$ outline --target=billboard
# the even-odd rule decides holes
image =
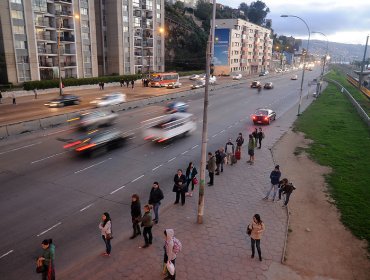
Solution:
[[[230,37],[230,29],[216,29],[215,32],[214,53],[214,59],[213,64],[216,66],[228,66],[229,64],[229,57]]]

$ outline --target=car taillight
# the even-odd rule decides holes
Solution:
[[[253,116],[253,119],[256,119],[256,116]]]
[[[62,147],[66,149],[74,146],[75,146],[81,143],[81,141],[77,141],[75,142],[73,142],[65,145]]]
[[[159,140],[158,139],[158,143],[164,142],[165,141],[169,139],[167,138],[163,138]]]
[[[78,152],[85,150],[92,147],[96,146],[96,144],[94,143],[92,143],[78,148],[75,150]]]
[[[268,117],[263,118],[266,120],[268,120]]]
[[[148,135],[150,136],[146,136],[144,139],[144,140],[148,140],[154,137],[153,135]]]

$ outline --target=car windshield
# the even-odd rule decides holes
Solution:
[[[161,78],[159,77],[156,77],[152,78],[153,83],[154,82],[158,82],[161,81]]]
[[[257,110],[255,114],[258,115],[266,115],[267,116],[268,115],[268,111],[266,110]]]

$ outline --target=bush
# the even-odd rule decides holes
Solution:
[[[63,84],[65,87],[97,84],[101,82],[107,83],[124,81],[129,80],[129,81],[133,80],[141,79],[141,75],[134,74],[134,75],[111,76],[107,76],[87,78],[79,78],[81,79],[73,78],[62,79]],[[49,80],[33,81],[25,82],[23,85],[23,89],[26,90],[40,89],[57,88],[59,87],[59,79],[55,79],[53,80]]]

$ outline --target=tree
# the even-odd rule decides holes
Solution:
[[[247,18],[248,16],[248,12],[249,8],[248,4],[247,4],[244,2],[243,2],[239,5],[239,9],[244,12],[244,14]]]
[[[247,14],[249,21],[258,25],[262,25],[261,26],[265,23],[265,19],[267,15],[270,11],[269,9],[264,2],[263,2],[259,0],[255,2],[253,2],[251,3],[248,9],[248,14]]]

